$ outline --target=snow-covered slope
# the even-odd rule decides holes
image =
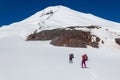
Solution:
[[[43,24],[45,24],[47,28],[47,26],[53,27],[53,26],[57,27],[55,26],[59,27],[72,26],[82,26],[97,25],[105,27],[107,27],[112,28],[110,27],[118,28],[120,29],[120,28],[119,28],[120,24],[115,22],[109,21],[98,17],[91,14],[88,14],[76,11],[66,7],[62,6],[52,6],[54,7],[49,7],[37,13],[29,18],[23,21],[30,23],[28,22],[33,23],[38,23],[42,25]]]
[[[19,35],[23,37],[25,37],[29,34],[35,30],[40,28],[40,30],[49,29],[57,28],[60,27],[77,26],[85,26],[96,25],[101,27],[108,28],[108,29],[113,31],[113,32],[117,31],[119,34],[120,27],[120,23],[118,23],[106,20],[95,16],[91,14],[88,14],[76,11],[66,7],[62,6],[52,6],[54,7],[49,7],[39,12],[38,12],[32,16],[20,22],[17,22],[7,26],[3,26],[0,30],[0,37],[3,37],[9,35]]]
[[[1,38],[0,41],[0,80],[119,80],[120,78],[119,73],[120,75],[120,69],[119,71],[120,66],[120,62],[119,64],[120,58],[120,48],[114,46],[112,47],[104,47],[97,49],[89,47],[90,48],[74,48],[56,47],[49,44],[49,41],[32,41],[28,42],[24,41],[21,37],[15,36],[8,36],[10,37]],[[89,59],[87,63],[87,67],[89,67],[85,69],[81,68],[81,55],[85,53],[88,54]],[[73,58],[74,63],[69,65],[68,56],[72,52],[75,56],[74,60]]]
[[[87,14],[75,11],[63,6],[55,6],[53,7],[49,7],[43,10],[24,20],[20,22],[14,23],[10,25],[1,27],[0,30],[0,80],[120,80],[120,75],[119,77],[120,72],[119,67],[120,69],[120,48],[116,43],[115,45],[114,38],[119,37],[120,31],[120,24],[100,18],[90,14]],[[90,31],[94,34],[98,36],[103,40],[105,41],[105,44],[100,44],[100,48],[95,49],[89,46],[87,47],[89,48],[76,48],[56,47],[49,44],[49,41],[25,41],[25,39],[28,35],[32,33],[37,29],[38,31],[47,29],[51,29],[63,27],[74,26],[85,26],[87,25],[98,25],[103,28],[98,29],[94,29]],[[85,53],[88,54],[89,59],[87,63],[87,68],[85,69],[81,68],[81,55]],[[73,64],[69,64],[68,57],[68,55],[72,52],[75,56],[74,62]]]

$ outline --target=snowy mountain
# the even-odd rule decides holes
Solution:
[[[13,34],[19,35],[23,37],[24,37],[35,30],[41,28],[40,31],[43,30],[48,29],[46,30],[51,29],[62,27],[75,26],[85,26],[96,25],[102,27],[106,28],[104,29],[109,29],[113,31],[116,30],[114,31],[120,32],[119,30],[120,28],[120,23],[118,23],[106,20],[95,16],[91,14],[88,14],[76,11],[66,7],[62,6],[52,6],[54,7],[49,7],[39,12],[38,12],[32,16],[22,21],[18,22],[12,24],[7,26],[3,26],[0,30],[0,34],[2,34],[2,36],[0,36],[0,37],[7,36],[6,34],[12,35]]]
[[[119,68],[120,66],[120,46],[114,42],[116,38],[120,38],[120,23],[118,23],[103,19],[98,17],[91,14],[82,13],[63,6],[53,6],[45,9],[22,21],[14,23],[10,25],[1,27],[0,30],[0,80],[119,80],[120,78],[119,74],[120,74]],[[85,31],[89,31],[93,34],[99,37],[104,41],[104,44],[100,44],[100,48],[93,48],[89,46],[86,48],[81,48],[63,47],[59,47],[53,46],[48,43],[51,41],[26,41],[27,36],[34,32],[35,30],[38,32],[46,30],[52,30],[58,28],[66,28],[71,26],[81,26],[81,28],[76,28],[76,30],[79,29]],[[87,68],[85,69],[81,68],[81,55],[85,53],[88,55],[89,59],[87,63]],[[69,63],[68,56],[72,52],[75,56],[73,65]],[[90,29],[84,27],[89,26],[91,26],[92,25],[97,26],[102,28],[96,29]]]

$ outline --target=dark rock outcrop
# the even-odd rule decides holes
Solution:
[[[68,27],[66,28],[61,29],[61,28],[50,30],[46,30],[36,33],[36,31],[32,34],[27,37],[27,39],[28,41],[33,40],[51,40],[51,41],[50,43],[56,46],[60,46],[71,47],[79,47],[86,48],[88,44],[90,46],[91,46],[95,48],[98,48],[99,46],[100,38],[95,36],[96,35],[92,35],[91,32],[87,31],[77,30],[74,29],[77,27]],[[94,37],[96,40],[93,41],[92,38]],[[76,26],[78,27],[80,26]]]
[[[120,38],[116,38],[115,41],[119,46],[120,44]]]

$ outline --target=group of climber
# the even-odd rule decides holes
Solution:
[[[81,64],[82,68],[87,68],[86,63],[87,60],[88,62],[88,58],[87,54],[83,54],[81,57]],[[74,54],[72,53],[70,54],[69,55],[69,63],[73,63]]]

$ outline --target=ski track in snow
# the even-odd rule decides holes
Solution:
[[[89,69],[88,69],[85,70],[87,75],[88,73],[91,77],[90,78],[90,80],[98,80],[97,77],[98,77],[96,73]]]

